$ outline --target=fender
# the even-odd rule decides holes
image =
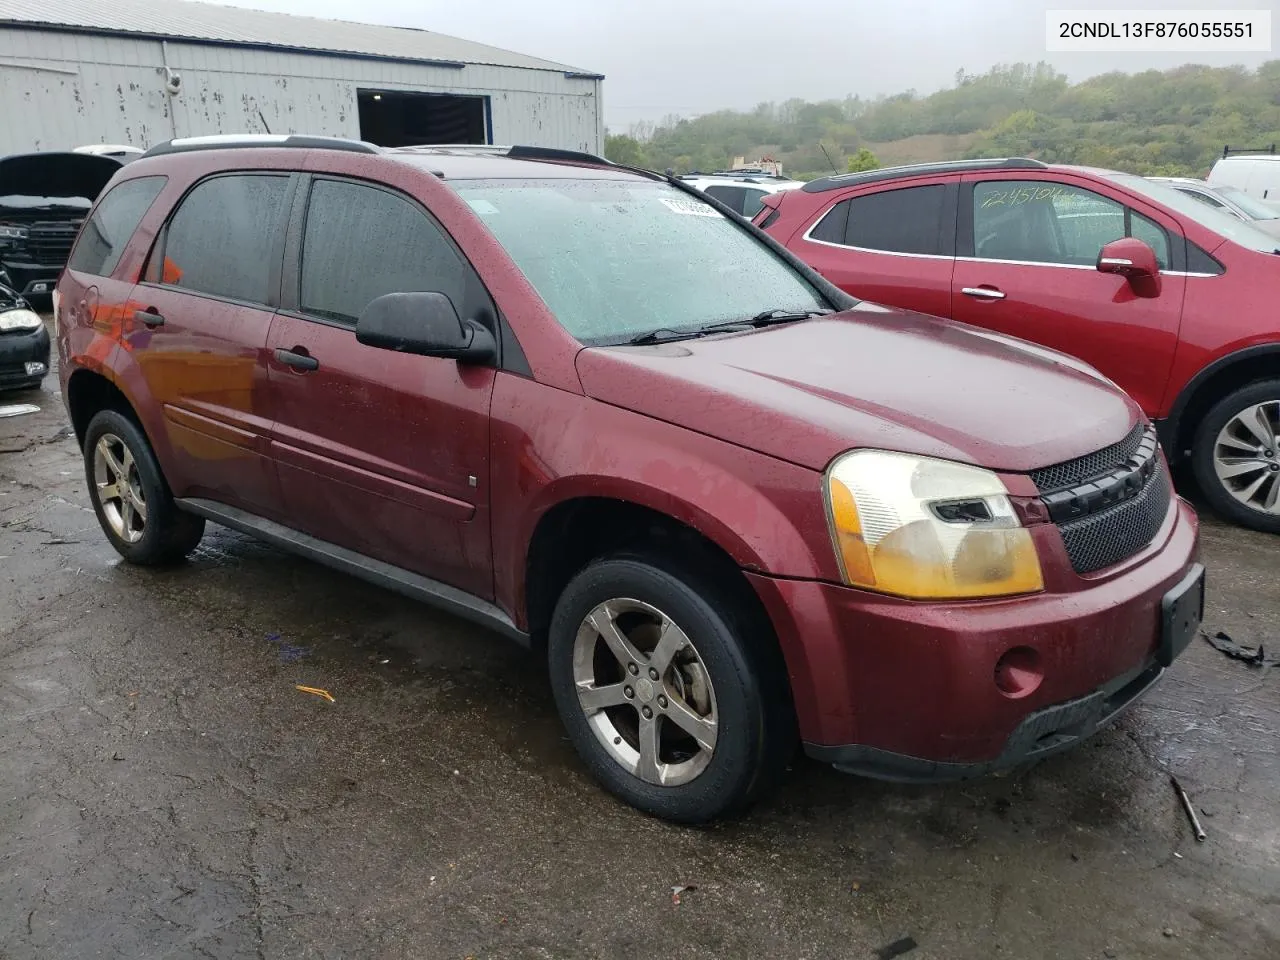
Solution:
[[[533,534],[543,516],[556,505],[579,497],[608,498],[646,507],[692,527],[721,548],[741,569],[791,578],[840,580],[835,555],[829,539],[820,473],[638,414],[511,375],[497,378],[493,398],[490,472],[496,600],[520,623],[525,617],[525,567]]]
[[[1172,405],[1167,416],[1156,423],[1158,433],[1168,458],[1172,463],[1180,460],[1184,451],[1174,447],[1182,433],[1182,420],[1198,391],[1218,375],[1239,364],[1269,359],[1280,363],[1280,342],[1262,342],[1239,348],[1219,357],[1203,367],[1182,387]]]

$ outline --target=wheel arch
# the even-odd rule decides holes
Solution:
[[[1280,378],[1280,342],[1251,345],[1228,353],[1202,368],[1180,391],[1167,416],[1159,426],[1162,442],[1169,460],[1175,464],[1187,458],[1197,425],[1217,402],[1232,392],[1251,383],[1272,377]]]

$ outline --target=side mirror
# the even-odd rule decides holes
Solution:
[[[1148,244],[1136,238],[1122,238],[1107,244],[1100,251],[1096,267],[1099,272],[1120,275],[1128,279],[1136,294],[1143,297],[1158,297],[1161,289],[1161,277],[1155,252]]]
[[[356,341],[369,346],[408,353],[456,360],[463,363],[479,364],[491,361],[496,357],[496,343],[490,331],[475,321],[462,321],[448,295],[436,292],[388,293],[372,301],[359,317],[356,327]]]

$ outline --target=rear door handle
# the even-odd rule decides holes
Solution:
[[[984,287],[968,287],[962,288],[962,293],[975,298],[991,300],[1000,300],[1005,299],[1006,294],[995,288],[982,286]]]
[[[277,348],[274,353],[277,361],[292,368],[302,371],[313,371],[319,368],[319,363],[317,359],[309,355],[288,350]]]
[[[147,310],[136,310],[134,313],[134,320],[145,325],[150,328],[155,328],[165,324],[165,318],[155,310],[149,309]]]

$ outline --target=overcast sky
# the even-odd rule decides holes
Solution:
[[[618,133],[638,119],[656,120],[673,113],[688,116],[723,108],[749,108],[762,101],[799,97],[810,100],[895,93],[913,88],[923,93],[951,85],[957,69],[980,73],[996,63],[1047,60],[1075,80],[1106,71],[1163,68],[1189,62],[1256,65],[1279,54],[1048,54],[1045,50],[1045,11],[1107,8],[1103,0],[812,0],[799,3],[764,0],[699,3],[693,0],[384,0],[374,4],[355,0],[221,0],[241,6],[331,18],[423,28],[554,60],[606,75],[603,97],[607,124]],[[1273,29],[1280,24],[1279,0],[1119,0],[1126,9],[1272,9]]]

